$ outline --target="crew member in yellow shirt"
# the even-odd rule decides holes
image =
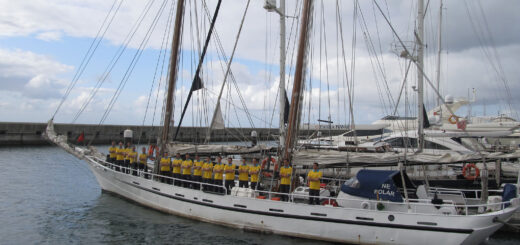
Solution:
[[[193,163],[193,170],[192,181],[195,181],[195,183],[192,183],[193,190],[194,189],[200,189],[200,182],[202,182],[202,167],[204,163],[196,153],[195,158],[195,159]]]
[[[171,175],[170,168],[171,170],[171,161],[169,157],[168,156],[168,152],[164,152],[163,155],[163,156],[160,160],[160,174],[164,176],[170,177]],[[166,178],[161,177],[161,182],[171,183],[171,180]]]
[[[130,164],[130,155],[129,155],[131,151],[131,146],[130,142],[127,142],[126,147],[124,151],[124,157],[125,155],[124,162],[124,166],[125,168],[123,172],[127,173],[128,175],[130,172],[130,168],[129,170]]]
[[[211,162],[211,158],[208,156],[202,167],[202,182],[205,183],[209,184],[213,184],[212,178],[213,168],[213,163]],[[212,186],[208,185],[203,185],[203,190],[206,191],[213,191],[214,187],[213,189]]]
[[[251,178],[250,180],[252,189],[256,190],[259,178],[260,166],[258,162],[258,159],[254,158],[253,159],[253,167],[252,165],[249,169],[249,174]]]
[[[133,146],[128,154],[129,158],[129,169],[132,169],[132,175],[137,176],[137,155],[136,148],[137,147]]]
[[[293,169],[292,168],[289,164],[289,163],[288,159],[284,159],[283,164],[283,165],[280,169],[280,178],[281,176],[279,189],[281,193],[285,193],[287,194],[282,194],[281,200],[283,201],[287,201],[288,199],[288,194],[290,190],[291,178]]]
[[[119,148],[117,148],[116,153],[116,171],[121,171],[121,168],[120,168],[124,163],[124,152],[123,143],[121,142],[119,142]]]
[[[224,171],[226,175],[225,180],[225,186],[227,190],[227,194],[230,194],[231,192],[231,187],[232,189],[235,185],[234,181],[235,179],[235,173],[236,165],[233,164],[233,158],[229,157],[228,158],[228,163],[225,167]]]
[[[249,176],[248,171],[249,173],[249,167],[246,163],[246,159],[244,158],[242,158],[242,163],[239,167],[239,171],[238,169],[239,175],[239,187],[248,188],[249,188],[248,182],[249,180]]]
[[[313,170],[308,173],[307,177],[309,184],[309,189],[310,187],[309,194],[309,204],[313,205],[314,204],[320,205],[320,198],[319,200],[320,192],[320,180],[322,177],[322,173],[318,168],[318,164],[316,161],[313,165]]]
[[[193,162],[190,158],[190,155],[188,154],[185,155],[185,160],[183,161],[181,166],[182,178],[184,180],[188,180],[183,182],[183,187],[188,188],[190,187],[191,183],[192,182],[187,182],[191,180],[191,178]]]
[[[174,185],[179,186],[180,186],[181,182],[180,183],[181,175],[181,166],[183,161],[181,157],[180,153],[177,153],[175,158],[173,159],[172,164],[173,169],[172,170],[173,176],[175,180],[174,181]]]
[[[218,186],[222,186],[223,184],[223,174],[225,165],[220,161],[222,161],[222,157],[220,156],[217,157],[217,161],[215,164],[213,168],[214,178],[213,183],[215,186],[213,187],[217,189],[213,190],[216,192],[223,193],[224,191],[224,189]]]
[[[116,160],[117,153],[117,149],[116,142],[112,140],[111,147],[109,147],[109,151],[108,162],[114,164]]]
[[[146,153],[146,147],[142,147],[142,152],[138,157],[139,165],[138,167],[139,171],[144,172],[144,177],[148,179],[147,168],[147,164],[148,156]]]

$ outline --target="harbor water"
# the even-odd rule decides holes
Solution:
[[[2,223],[0,230],[0,244],[97,244],[101,243],[134,244],[297,244],[328,244],[317,241],[294,238],[270,234],[263,234],[196,221],[159,212],[106,192],[102,192],[87,164],[58,148],[51,146],[39,147],[0,147],[0,219]],[[500,232],[492,236],[485,244],[520,244],[520,234]]]

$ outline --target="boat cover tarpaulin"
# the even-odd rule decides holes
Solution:
[[[341,191],[350,195],[360,197],[366,198],[374,200],[380,200],[396,202],[403,202],[402,196],[393,180],[393,177],[399,174],[399,171],[379,170],[360,170],[356,176],[358,182],[355,186],[351,186],[344,184],[341,187]]]
[[[399,162],[403,162],[406,160],[406,165],[423,164],[442,164],[470,162],[475,163],[482,162],[484,157],[488,163],[499,159],[504,160],[520,158],[520,151],[516,151],[512,153],[506,153],[498,152],[488,153],[488,152],[464,154],[453,152],[440,154],[424,153],[413,154],[409,152],[405,157],[404,153],[396,153],[392,152],[378,153],[354,152],[344,152],[329,150],[306,150],[295,152],[293,156],[293,164],[298,165],[312,165],[315,161],[322,165],[333,165],[344,166],[348,164],[350,166],[364,166],[368,165],[375,166],[387,166],[394,165]]]

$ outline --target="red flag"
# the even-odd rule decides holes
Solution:
[[[78,137],[77,139],[77,143],[80,143],[84,141],[84,132],[82,132]]]
[[[465,130],[467,125],[467,124],[466,120],[461,120],[456,123],[457,124],[457,128],[463,130]]]

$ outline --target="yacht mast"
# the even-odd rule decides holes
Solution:
[[[173,103],[173,98],[176,82],[180,49],[180,43],[181,31],[183,20],[184,0],[178,0],[177,5],[175,23],[173,38],[171,49],[170,65],[169,76],[168,91],[167,95],[165,115],[164,119],[162,135],[160,143],[160,148],[159,152],[160,156],[156,158],[156,166],[158,166],[158,162],[162,156],[165,150],[165,147],[168,141],[169,130],[172,117]],[[159,173],[159,167],[154,168],[154,172]]]
[[[424,130],[423,126],[424,118],[423,110],[424,106],[423,96],[424,96],[423,66],[424,44],[423,45],[424,27],[424,0],[418,0],[417,30],[415,35],[416,39],[417,51],[417,68],[418,98],[418,106],[417,110],[418,126],[418,131],[417,152],[422,152],[424,147]]]
[[[442,0],[440,1],[439,16],[438,31],[438,35],[437,52],[438,50],[437,57],[437,72],[436,70],[437,89],[440,93],[440,80],[441,60],[442,45],[441,47],[442,38],[441,40],[442,34],[442,14],[443,4]],[[437,107],[440,108],[441,104],[441,99],[438,95],[437,98]],[[442,109],[441,107],[440,114],[440,118],[442,118]]]
[[[289,112],[289,119],[288,123],[287,136],[285,140],[284,158],[290,160],[290,156],[296,139],[299,126],[299,121],[298,116],[300,116],[299,112],[302,92],[302,85],[304,78],[304,61],[306,54],[306,49],[308,42],[308,34],[310,27],[310,19],[313,0],[304,0],[302,14],[300,33],[297,57],[291,101],[291,106]]]

